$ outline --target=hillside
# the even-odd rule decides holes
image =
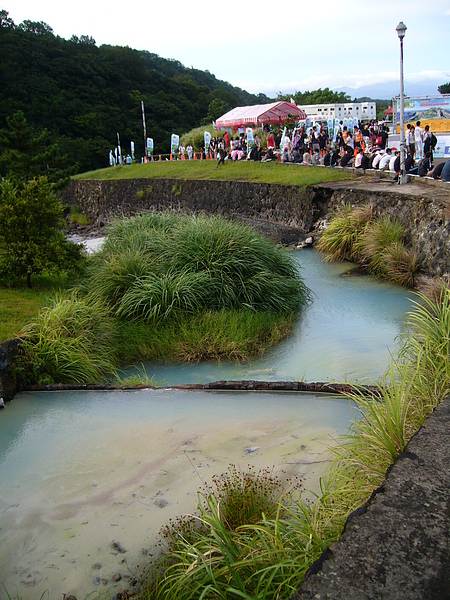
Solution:
[[[21,110],[29,124],[39,131],[45,128],[50,132],[52,142],[58,142],[61,154],[68,154],[68,165],[77,163],[79,172],[107,166],[109,150],[116,146],[118,132],[124,152],[130,152],[130,141],[134,141],[137,157],[143,153],[143,130],[141,108],[141,99],[145,107],[147,135],[154,139],[155,152],[162,153],[169,152],[171,133],[181,134],[201,124],[202,120],[215,118],[232,107],[270,101],[264,94],[256,96],[218,79],[212,73],[184,67],[179,61],[164,59],[155,54],[126,47],[103,45],[99,47],[90,36],[72,37],[69,41],[54,35],[52,28],[46,23],[26,21],[16,26],[5,11],[0,11],[0,129],[6,128],[6,118]]]

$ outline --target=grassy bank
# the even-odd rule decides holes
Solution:
[[[100,251],[89,258],[86,274],[76,290],[59,297],[22,331],[23,344],[15,368],[21,381],[31,384],[99,382],[116,374],[116,369],[149,360],[180,362],[207,360],[245,360],[262,354],[289,334],[299,310],[310,301],[310,294],[289,254],[250,228],[218,217],[190,217],[161,212],[117,221],[112,225]]]
[[[250,162],[244,161],[227,161],[218,168],[215,161],[166,161],[117,167],[98,170],[77,175],[74,179],[87,180],[110,180],[125,179],[158,178],[189,180],[216,180],[243,181],[301,186],[313,185],[324,182],[345,180],[353,177],[351,172],[340,169],[332,169],[320,167],[314,167],[291,164]]]
[[[340,439],[333,451],[334,459],[326,477],[322,481],[322,494],[315,499],[302,494],[298,485],[287,482],[276,486],[267,473],[238,473],[234,467],[200,492],[196,515],[181,517],[162,530],[162,554],[147,566],[143,574],[141,600],[179,600],[195,598],[237,598],[260,599],[289,598],[300,585],[307,570],[329,544],[339,538],[348,515],[368,500],[375,489],[382,483],[387,469],[405,448],[411,437],[432,411],[450,391],[450,288],[443,287],[436,303],[420,295],[415,308],[408,314],[405,333],[401,347],[384,378],[379,383],[379,398],[367,398],[356,393],[350,395],[359,412],[348,434]]]

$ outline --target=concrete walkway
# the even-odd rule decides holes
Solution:
[[[413,438],[388,473],[384,483],[374,494],[366,506],[355,513],[348,520],[342,537],[314,564],[299,591],[292,596],[291,600],[319,599],[352,600],[450,600],[450,396],[434,412]]]

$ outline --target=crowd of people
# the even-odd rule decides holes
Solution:
[[[336,167],[390,171],[398,176],[401,170],[399,149],[388,147],[389,133],[388,125],[375,122],[362,123],[352,128],[347,127],[341,120],[338,129],[328,132],[326,127],[317,124],[310,127],[303,126],[288,132],[274,131],[267,129],[262,137],[267,137],[264,144],[256,132],[251,140],[243,132],[232,137],[227,132],[221,137],[212,137],[208,149],[202,143],[201,158],[209,158],[218,160],[218,166],[228,160],[249,160],[265,162],[275,161],[316,166]],[[423,130],[418,120],[415,125],[408,123],[405,138],[406,144],[405,173],[422,176],[430,175],[445,181],[450,181],[450,164],[446,167],[444,163],[433,165],[433,153],[437,140],[427,124]],[[180,146],[179,153],[188,154],[188,159],[192,159],[193,149],[190,143],[186,149]]]

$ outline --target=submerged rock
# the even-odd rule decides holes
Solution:
[[[252,446],[250,447],[246,447],[245,450],[248,453],[252,453],[262,448],[258,446]]]

